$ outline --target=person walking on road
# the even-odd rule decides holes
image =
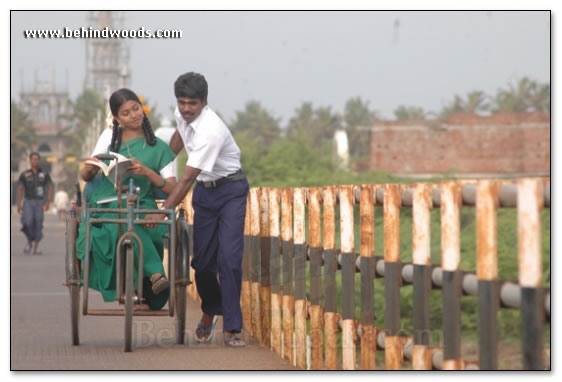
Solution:
[[[69,204],[69,197],[67,192],[59,185],[59,190],[55,193],[54,204],[59,220],[60,221],[64,221],[67,215]]]
[[[52,181],[48,172],[42,170],[40,166],[40,155],[36,152],[32,152],[29,157],[31,169],[24,171],[20,176],[18,181],[17,196],[17,212],[21,215],[22,231],[25,235],[28,242],[24,249],[24,253],[29,254],[32,250],[34,255],[41,255],[42,253],[38,248],[39,243],[43,237],[42,227],[43,229],[44,211],[49,210],[49,202],[52,198],[53,186]]]
[[[241,168],[240,151],[228,128],[216,113],[207,105],[208,85],[204,76],[197,73],[190,72],[179,76],[174,85],[177,106],[175,113],[177,128],[170,142],[170,147],[177,154],[185,147],[188,157],[183,176],[174,189],[163,204],[162,208],[173,208],[183,200],[196,178],[197,184],[193,192],[192,204],[194,211],[194,256],[191,264],[195,271],[195,280],[198,293],[201,298],[203,315],[195,331],[196,342],[207,343],[211,341],[218,314],[223,316],[223,329],[224,345],[231,347],[242,347],[247,344],[239,336],[243,325],[240,305],[243,247],[243,233],[249,184]],[[164,215],[148,215],[146,219],[163,220]]]

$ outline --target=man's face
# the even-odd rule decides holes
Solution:
[[[206,100],[203,101],[197,98],[181,97],[177,97],[177,103],[179,111],[183,119],[188,123],[193,122],[200,114],[202,110],[207,104]]]
[[[39,156],[35,155],[34,155],[30,158],[30,162],[33,169],[38,169],[40,164],[40,160]]]

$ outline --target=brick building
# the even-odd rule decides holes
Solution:
[[[423,177],[451,172],[465,176],[514,176],[531,175],[550,176],[550,114],[542,112],[529,112],[527,113],[497,113],[490,116],[481,116],[469,113],[454,114],[447,121],[434,120],[412,121],[377,121],[371,131],[369,169],[400,175]]]

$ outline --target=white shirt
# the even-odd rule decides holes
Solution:
[[[184,143],[185,149],[188,155],[187,166],[202,170],[196,180],[203,181],[209,181],[216,180],[236,172],[241,168],[240,161],[240,150],[233,138],[231,132],[217,114],[207,105],[202,110],[200,114],[194,121],[189,124],[182,117],[177,107],[174,113],[177,123],[177,128]]]
[[[91,155],[92,157],[99,154],[108,154],[108,148],[111,144],[112,135],[113,131],[111,128],[105,128],[99,138]],[[172,161],[160,171],[160,175],[165,179],[177,176],[176,165],[176,161],[175,159]]]

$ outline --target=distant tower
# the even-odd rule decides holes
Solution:
[[[57,88],[54,69],[50,69],[51,79],[40,78],[36,70],[34,77],[34,84],[32,90],[24,89],[22,84],[19,105],[23,111],[27,113],[37,136],[37,144],[29,148],[29,152],[38,151],[42,158],[42,167],[49,171],[55,184],[63,178],[62,169],[63,165],[61,160],[63,156],[65,146],[69,138],[69,125],[67,117],[71,111],[71,105],[68,90],[68,73],[66,79],[67,83],[64,90]],[[23,156],[20,165],[20,171],[28,167],[28,156]]]
[[[86,75],[84,81],[84,89],[91,89],[96,91],[100,97],[107,99],[109,94],[120,88],[128,86],[130,81],[129,64],[129,55],[130,49],[125,39],[107,38],[90,38],[86,40]],[[115,11],[90,11],[88,17],[88,23],[91,28],[102,31],[106,27],[110,30],[119,29],[123,29],[124,13]]]
[[[348,137],[346,131],[341,129],[335,131],[333,140],[335,148],[335,153],[337,164],[340,169],[347,169],[349,165],[349,152]]]

